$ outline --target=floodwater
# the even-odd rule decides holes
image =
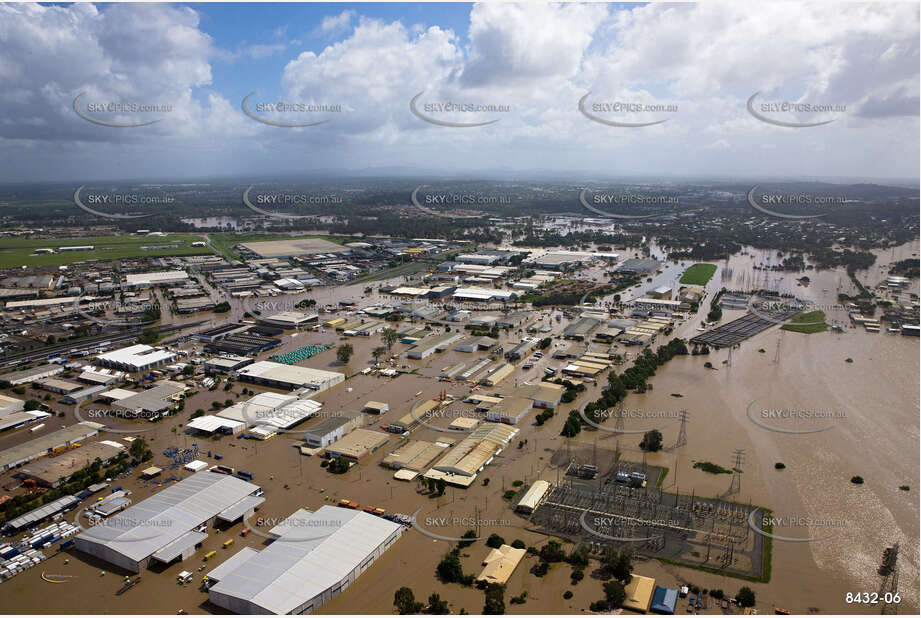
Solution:
[[[693,467],[704,460],[731,468],[735,449],[744,449],[740,491],[729,499],[770,507],[777,519],[773,534],[792,538],[827,537],[809,542],[774,540],[771,583],[762,585],[651,561],[636,561],[635,571],[670,587],[688,583],[733,594],[744,584],[756,589],[759,613],[771,613],[776,605],[798,613],[878,613],[879,609],[845,604],[845,593],[878,590],[876,569],[885,546],[900,542],[901,614],[918,612],[918,489],[921,484],[916,456],[919,438],[918,339],[856,330],[805,335],[772,328],[730,351],[674,358],[651,379],[653,391],[628,396],[624,408],[645,411],[688,411],[687,445],[648,456],[648,463],[670,468],[663,488],[710,497],[724,494],[730,485],[730,474],[711,475]],[[418,484],[396,481],[378,462],[401,442],[392,434],[387,444],[345,475],[332,475],[321,468],[319,459],[298,454],[300,433],[317,419],[266,442],[189,437],[179,427],[196,408],[209,410],[211,401],[240,400],[241,383],[230,391],[200,392],[186,402],[184,413],[139,435],[151,441],[155,464],[168,469],[162,476],[189,476],[161,454],[166,447],[198,445],[202,458],[212,464],[219,452],[223,463],[255,473],[267,499],[257,516],[283,518],[302,506],[311,509],[346,498],[393,512],[415,513],[422,527],[440,536],[457,537],[477,525],[480,538],[493,533],[537,547],[548,539],[515,513],[502,493],[542,478],[555,482],[560,474],[550,463],[552,454],[566,445],[559,433],[568,411],[596,398],[601,385],[595,385],[541,428],[533,424],[533,412],[517,427],[521,432],[467,490],[449,488],[441,498],[420,493]],[[210,536],[196,556],[158,572],[144,571],[140,585],[117,597],[123,574],[77,553],[58,555],[2,585],[3,610],[10,613],[176,613],[221,613],[196,586],[177,586],[174,575],[187,568],[197,579],[245,545],[260,548],[265,539],[257,534],[240,537],[242,523]],[[408,528],[401,539],[351,587],[320,609],[320,613],[393,613],[393,592],[408,585],[422,602],[434,591],[449,602],[452,611],[482,612],[483,592],[437,581],[434,574],[439,560],[455,545]],[[405,414],[414,404],[443,392],[459,398],[471,392],[470,386],[437,381],[442,368],[484,356],[450,351],[419,361],[398,360],[417,371],[393,379],[361,375],[316,396],[326,411],[358,411],[368,399],[389,402],[391,410],[381,417],[367,417],[373,430]],[[508,582],[506,613],[580,613],[604,594],[590,567],[581,583],[570,585],[570,566],[557,563],[542,580],[529,572],[537,560],[527,556]],[[370,350],[382,343],[377,336],[347,338],[356,351],[347,368],[337,362],[332,348],[301,364],[353,374],[369,364]],[[838,280],[851,285],[843,273],[807,271],[811,284],[798,287],[794,273],[767,273],[788,278],[799,297],[836,300]],[[575,440],[609,454],[618,440],[624,458],[640,462],[639,435],[584,431]],[[822,431],[794,434],[772,430],[749,420],[749,405],[756,419],[762,410],[832,411],[832,417],[816,420],[769,418],[763,423],[774,429]],[[362,307],[384,300],[356,285],[309,294],[321,305],[344,298],[360,299]],[[666,447],[676,440],[679,424],[674,415],[658,420],[626,419],[625,430],[661,429]],[[338,333],[285,332],[282,351],[317,343],[340,344]],[[561,365],[547,354],[530,372],[519,371],[490,392],[510,393],[516,384],[537,380],[543,367]],[[476,574],[488,550],[482,540],[461,551],[464,572]],[[734,256],[728,263],[740,286],[762,272],[746,268],[759,256]],[[135,503],[157,491],[133,477],[113,482],[133,491]],[[460,440],[464,434],[421,428],[411,438]],[[709,303],[704,303],[699,314],[680,326],[673,336],[692,337]],[[707,288],[710,294],[727,284],[722,263]],[[917,252],[917,244],[880,256],[888,262]],[[860,280],[874,286],[884,277],[876,266]],[[527,603],[513,606],[508,599],[528,590]],[[522,333],[502,334],[501,345],[521,339]],[[219,553],[216,561],[202,564],[202,556],[213,549]],[[42,571],[66,583],[43,582]],[[231,536],[236,542],[230,550],[220,547]],[[849,482],[857,474],[866,480],[861,486]],[[547,316],[556,333],[564,326]],[[397,343],[393,352],[403,353],[408,346]]]

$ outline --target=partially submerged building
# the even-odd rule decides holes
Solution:
[[[251,513],[265,499],[255,495],[262,492],[260,487],[233,476],[204,471],[195,474],[138,503],[126,510],[83,532],[75,538],[76,548],[99,559],[136,573],[156,562],[169,563],[175,560],[188,558],[206,537],[207,533],[195,531],[200,526],[213,523],[217,518],[230,523]]]
[[[221,608],[239,614],[309,614],[339,594],[358,579],[403,533],[403,526],[367,513],[323,505],[315,512],[299,510],[269,532],[279,536],[261,551],[252,550],[234,555],[233,567],[216,573],[217,583],[209,589],[209,600]]]

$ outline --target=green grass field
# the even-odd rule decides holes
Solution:
[[[705,263],[691,265],[683,274],[680,280],[681,284],[704,286],[709,282],[716,270],[717,266],[713,264]]]
[[[5,268],[28,266],[46,266],[65,265],[88,260],[114,260],[136,257],[175,256],[211,254],[212,250],[207,247],[190,247],[193,242],[205,240],[202,236],[186,234],[170,234],[163,237],[155,237],[127,235],[98,237],[41,239],[25,238],[0,238],[0,267]],[[94,250],[50,254],[32,255],[35,249],[44,248],[56,249],[63,246],[82,246],[92,245]],[[141,250],[141,246],[160,246],[163,245],[179,245],[176,249]]]
[[[790,322],[782,326],[783,330],[808,334],[827,331],[828,326],[825,322],[825,315],[823,311],[818,310],[809,312],[801,313],[795,315],[791,318]]]

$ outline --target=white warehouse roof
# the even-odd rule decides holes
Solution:
[[[251,557],[229,573],[222,573],[222,580],[210,589],[210,601],[238,613],[262,613],[287,614],[304,610],[303,606],[342,582],[353,571],[357,569],[383,545],[403,532],[402,526],[371,514],[326,505],[312,513],[301,509],[287,518],[285,525],[272,528],[282,535],[258,554]]]
[[[317,390],[324,390],[345,380],[345,376],[341,373],[268,361],[258,361],[241,369],[237,372],[239,376],[252,378],[258,380],[265,380],[288,384],[294,386],[305,386]]]
[[[105,553],[113,553],[135,562],[141,561],[174,542],[197,526],[249,496],[258,490],[258,486],[232,476],[204,471],[195,474],[138,503],[126,510],[85,531],[76,537],[78,549],[100,557]]]
[[[181,270],[176,270],[172,271],[166,271],[143,273],[134,273],[126,275],[126,282],[129,286],[154,285],[161,283],[180,282],[187,280],[188,276],[186,272]]]
[[[144,367],[158,364],[170,361],[176,358],[176,354],[166,350],[159,349],[143,344],[138,344],[98,355],[97,360],[105,361],[124,366],[137,367]]]
[[[218,413],[220,417],[237,421],[244,423],[249,427],[260,425],[269,425],[275,428],[288,428],[312,416],[316,415],[322,406],[320,402],[307,399],[302,399],[289,395],[281,395],[274,393],[262,393],[244,402],[240,402]]]

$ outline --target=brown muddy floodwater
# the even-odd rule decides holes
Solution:
[[[771,508],[775,519],[773,534],[793,538],[821,537],[810,542],[774,540],[771,582],[766,585],[640,559],[633,570],[669,587],[688,583],[733,594],[744,584],[757,592],[759,613],[770,614],[778,606],[796,613],[879,613],[879,608],[845,604],[845,593],[878,590],[876,570],[885,546],[900,542],[901,614],[918,612],[919,368],[917,339],[854,329],[805,335],[773,327],[731,350],[712,351],[710,355],[676,357],[652,377],[653,391],[627,396],[625,409],[649,412],[689,411],[686,446],[649,455],[648,463],[670,468],[663,488],[708,497],[724,494],[731,482],[728,474],[708,474],[694,467],[696,461],[732,467],[734,450],[744,449],[740,491],[730,499]],[[442,536],[459,537],[479,520],[479,537],[493,533],[539,547],[548,538],[512,510],[502,492],[541,478],[556,482],[559,472],[549,460],[566,443],[559,435],[568,411],[596,398],[601,385],[593,385],[577,401],[561,407],[545,426],[535,426],[532,412],[518,427],[520,433],[467,490],[450,488],[438,499],[422,494],[417,483],[399,482],[379,462],[401,442],[398,435],[346,475],[332,475],[321,468],[319,458],[301,456],[296,448],[303,430],[318,419],[264,442],[224,438],[213,440],[171,432],[197,408],[209,410],[212,400],[238,399],[242,383],[231,391],[201,392],[186,402],[185,412],[142,435],[153,442],[154,465],[169,466],[163,449],[196,443],[209,464],[219,452],[223,463],[255,473],[254,482],[264,487],[266,500],[257,516],[283,518],[302,506],[311,509],[346,498],[393,512],[414,513],[425,528]],[[264,539],[256,534],[240,537],[241,522],[223,532],[211,532],[202,549],[189,559],[158,572],[144,571],[140,585],[117,597],[124,574],[78,553],[60,554],[1,585],[4,613],[124,613],[175,614],[180,608],[190,613],[221,613],[195,585],[177,586],[174,576],[185,569],[195,572],[195,580],[244,546],[260,548]],[[410,529],[353,585],[319,610],[320,614],[393,613],[393,591],[408,585],[422,602],[435,591],[450,603],[451,613],[483,611],[483,591],[437,581],[434,568],[454,544]],[[471,386],[437,381],[442,368],[483,356],[450,351],[419,361],[398,360],[418,371],[392,379],[360,375],[317,396],[327,410],[358,411],[368,399],[389,402],[390,410],[370,430],[406,414],[413,404],[445,392],[458,398],[471,392]],[[570,583],[571,566],[557,563],[543,579],[530,572],[538,561],[529,555],[513,574],[506,592],[506,613],[582,613],[604,594],[594,561],[579,584]],[[809,286],[797,285],[795,273],[768,273],[768,277],[784,277],[801,298],[833,302],[839,289],[850,292],[848,277],[837,271],[809,271]],[[724,286],[739,288],[762,273],[751,268],[760,258],[750,254],[722,262],[707,289],[712,293]],[[575,440],[609,454],[617,441],[626,460],[641,461],[638,435],[584,430]],[[666,447],[674,443],[680,426],[674,414],[655,419],[626,418],[625,430],[659,429]],[[537,380],[543,367],[562,365],[547,354],[532,370],[519,372],[491,391],[509,395],[517,384]],[[314,343],[339,344],[340,336],[328,331],[284,336],[283,351]],[[376,337],[348,339],[356,349],[347,373],[359,372],[380,340]],[[488,551],[482,539],[461,552],[464,572],[477,574]],[[320,305],[342,298],[362,299],[364,285],[317,295]],[[301,364],[342,372],[332,348]],[[114,481],[133,491],[135,503],[157,491],[134,477]],[[424,440],[461,439],[464,435],[420,427],[410,437]],[[827,414],[819,419],[761,416],[766,409]],[[706,309],[677,328],[673,336],[693,337]],[[860,280],[874,286],[885,276],[876,266]],[[880,256],[882,262],[908,257],[901,250]],[[508,600],[526,590],[528,602],[514,606]],[[203,564],[201,557],[212,549],[218,552],[217,560]],[[521,337],[515,332],[501,337],[504,345]],[[362,306],[382,301],[374,295],[363,297]],[[220,547],[231,536],[237,540],[230,550]],[[41,572],[66,582],[43,582]],[[163,475],[189,476],[188,472],[168,470]],[[857,474],[866,480],[861,486],[849,482]],[[547,316],[556,333],[564,326]],[[393,352],[404,353],[408,346],[397,343]],[[632,357],[638,348],[619,349]],[[665,283],[676,278],[668,268]]]

